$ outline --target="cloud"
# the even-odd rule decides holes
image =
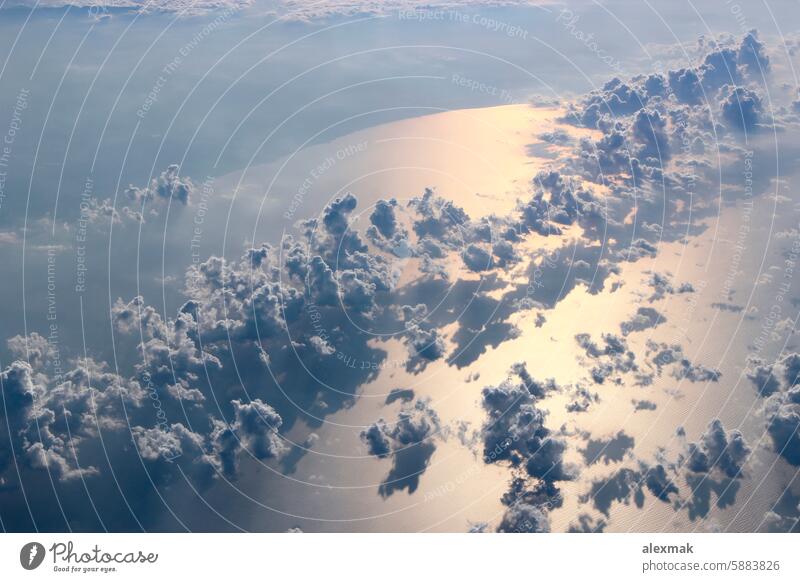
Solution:
[[[550,525],[549,518],[544,510],[539,506],[521,502],[517,502],[508,508],[503,517],[497,529],[499,533],[548,533],[550,530]]]
[[[385,431],[386,427],[385,423],[379,421],[371,425],[365,430],[361,432],[361,438],[367,446],[368,454],[383,458],[387,457],[391,451],[391,442]]]
[[[800,387],[798,383],[800,371],[800,354],[790,353],[770,365],[760,358],[751,358],[748,362],[747,375],[753,384],[759,395],[765,399],[763,408],[767,431],[772,440],[774,451],[793,466],[800,466]]]
[[[498,386],[487,386],[482,391],[482,404],[487,416],[479,432],[483,445],[483,461],[488,464],[504,462],[521,475],[514,479],[509,490],[502,499],[507,509],[497,530],[501,532],[516,532],[549,531],[548,510],[561,504],[561,497],[555,483],[575,478],[577,470],[565,462],[564,457],[567,447],[566,441],[545,427],[546,413],[536,407],[536,402],[558,388],[553,381],[542,383],[535,381],[521,362],[513,366],[509,377]]]
[[[290,18],[301,20],[310,20],[361,14],[374,14],[383,15],[398,12],[403,13],[405,19],[411,19],[424,17],[426,13],[432,10],[463,9],[467,7],[496,6],[521,6],[542,4],[539,0],[436,0],[432,2],[428,0],[328,0],[310,4],[304,0],[281,0],[282,12]]]
[[[653,308],[647,307],[639,307],[635,315],[626,321],[620,324],[622,334],[625,336],[633,332],[642,331],[656,327],[667,320],[663,315]]]
[[[270,406],[258,399],[246,403],[236,400],[231,401],[235,417],[233,422],[229,424],[222,421],[215,421],[211,437],[214,449],[220,460],[223,472],[230,477],[234,477],[238,470],[238,457],[245,451],[260,460],[276,458],[287,450],[277,430],[284,424],[279,414]]]
[[[190,179],[179,177],[179,168],[178,164],[172,164],[157,177],[152,179],[149,186],[145,188],[140,188],[130,185],[125,191],[126,196],[135,203],[142,205],[148,202],[162,200],[179,202],[184,205],[188,204],[195,188]]]
[[[744,462],[748,459],[751,451],[747,445],[741,432],[737,430],[726,432],[720,419],[713,419],[697,443],[689,443],[685,452],[680,461],[688,471],[696,473],[710,473],[716,470],[731,478],[736,478],[740,476]]]
[[[712,494],[716,495],[716,505],[722,509],[732,504],[739,489],[739,482],[743,477],[744,466],[752,452],[739,430],[725,431],[720,420],[714,419],[708,426],[697,442],[687,443],[674,462],[667,462],[660,453],[659,462],[652,464],[638,459],[638,469],[624,467],[603,478],[593,481],[588,492],[579,498],[582,503],[592,502],[596,509],[608,517],[613,502],[629,504],[632,500],[639,509],[645,505],[645,491],[663,503],[672,503],[676,510],[686,509],[691,520],[707,516],[711,506]],[[683,477],[687,495],[682,495],[678,477]]]
[[[746,69],[750,75],[757,79],[761,78],[762,74],[767,74],[770,70],[770,60],[766,52],[765,44],[758,40],[758,30],[752,30],[743,36],[738,53],[738,60]]]
[[[655,410],[657,407],[656,403],[648,400],[641,400],[633,399],[632,402],[635,411],[650,410]]]
[[[770,396],[781,389],[781,382],[778,376],[774,372],[774,365],[767,365],[761,358],[751,358],[748,362],[747,376],[754,385],[760,396],[766,397]]]
[[[675,288],[671,281],[671,275],[667,273],[652,272],[646,283],[653,289],[653,294],[647,299],[651,303],[661,300],[667,295],[690,293],[694,292],[695,290],[691,283],[686,282]]]
[[[411,389],[407,389],[395,388],[390,391],[389,395],[387,395],[385,402],[387,405],[399,400],[403,402],[408,402],[414,399],[416,393]]]
[[[572,400],[564,408],[569,412],[577,413],[586,412],[592,404],[600,400],[599,395],[591,392],[585,387],[580,384],[576,384],[572,392]],[[592,376],[596,383],[601,383],[611,373],[602,366],[601,367],[592,369]]]
[[[690,69],[683,68],[676,70],[672,70],[668,72],[669,86],[671,90],[680,101],[689,104],[698,104],[701,100],[703,96],[700,82],[700,78],[696,72]]]
[[[563,461],[566,443],[544,426],[546,414],[535,406],[537,398],[536,394],[540,389],[537,384],[526,382],[530,377],[524,367],[516,367],[512,372],[523,382],[515,383],[511,377],[499,385],[486,387],[482,392],[482,405],[488,416],[481,430],[484,447],[484,462],[508,461],[514,466],[523,465],[530,476],[549,482],[572,479],[575,471]]]
[[[414,405],[404,404],[395,422],[391,424],[382,419],[377,421],[361,432],[361,439],[367,446],[369,454],[382,458],[392,457],[393,466],[379,487],[379,492],[382,497],[388,497],[397,491],[407,490],[410,495],[419,487],[419,481],[436,449],[435,440],[445,437],[438,414],[431,408],[427,400],[417,400]]]
[[[706,54],[700,70],[704,87],[708,93],[727,84],[737,84],[741,82],[741,74],[739,69],[738,56],[737,51],[728,47],[719,47]]]
[[[53,348],[47,339],[36,332],[32,332],[26,336],[22,335],[13,336],[7,340],[7,345],[10,352],[15,359],[27,362],[32,366],[36,368],[42,368],[48,360],[53,354]]]
[[[650,360],[660,375],[663,368],[668,366],[672,368],[672,376],[678,379],[686,379],[693,382],[718,382],[722,375],[720,371],[700,364],[695,364],[684,355],[682,346],[676,344],[670,345],[663,343],[659,343],[648,340],[647,349],[648,354],[654,354]]]
[[[644,107],[649,98],[647,92],[638,87],[627,84],[618,78],[614,78],[606,83],[601,90],[590,93],[581,103],[582,111],[580,118],[582,124],[588,127],[595,127],[605,114],[615,117],[625,116],[635,113]]]
[[[671,155],[669,144],[669,138],[666,132],[667,122],[657,110],[640,109],[637,113],[631,127],[634,139],[641,146],[638,155],[641,159],[654,158],[662,163],[670,159]]]
[[[467,246],[462,255],[465,265],[472,271],[479,272],[488,270],[492,268],[492,255],[488,250],[481,246],[472,243]]]
[[[394,208],[397,206],[397,202],[394,198],[388,201],[384,200],[379,200],[376,204],[374,209],[370,216],[370,223],[375,226],[380,235],[387,239],[392,238],[397,230],[397,221]]]
[[[741,313],[745,309],[741,306],[725,303],[716,302],[711,304],[712,308],[732,313]]]
[[[404,306],[402,310],[405,321],[406,334],[404,336],[404,340],[409,350],[409,358],[406,363],[406,368],[409,372],[418,373],[425,369],[428,363],[435,361],[443,357],[445,352],[445,344],[440,332],[428,322],[425,321],[427,316],[427,308],[425,304],[419,304],[414,307]]]
[[[789,487],[786,487],[779,498],[770,511],[765,514],[763,522],[764,529],[769,532],[784,533],[796,533],[800,532],[800,496],[796,495]]]
[[[735,86],[730,86],[723,90],[724,96],[721,102],[721,110],[722,118],[734,128],[744,131],[753,131],[760,122],[760,118],[763,111],[762,101],[760,95],[755,91],[745,87]]]
[[[254,0],[38,0],[16,0],[9,3],[7,7],[22,6],[32,7],[37,5],[39,9],[68,7],[83,8],[99,8],[105,11],[120,10],[129,10],[144,13],[175,12],[180,13],[184,16],[195,16],[218,10],[239,10],[252,4]]]
[[[740,431],[734,430],[726,433],[721,421],[717,419],[711,421],[697,443],[689,443],[678,461],[684,472],[684,477],[690,489],[690,497],[686,504],[690,519],[707,516],[711,506],[711,493],[717,494],[716,506],[722,509],[733,504],[739,489],[739,481],[743,476],[742,471],[751,451]]]
[[[594,383],[602,384],[615,373],[619,375],[639,371],[636,362],[636,357],[633,351],[629,350],[625,339],[614,334],[602,334],[601,338],[605,344],[601,347],[593,341],[589,334],[582,333],[575,336],[575,340],[584,351],[586,356],[597,363],[589,372]],[[615,383],[620,384],[623,380],[619,376],[613,379]]]
[[[621,468],[606,477],[592,481],[589,491],[578,498],[583,503],[592,502],[593,506],[608,518],[612,504],[616,502],[628,505],[632,501],[637,508],[643,508],[645,501],[645,491],[649,492],[655,498],[665,503],[670,503],[671,496],[679,494],[678,488],[670,477],[664,465],[660,463],[649,465],[640,461],[638,469],[626,468]]]
[[[796,389],[794,392],[779,396],[773,396],[766,408],[768,415],[768,422],[767,429],[772,439],[775,451],[793,466],[800,466],[800,398]]]
[[[5,408],[0,423],[0,501],[6,507],[31,507],[30,513],[13,511],[6,515],[14,529],[42,528],[58,530],[68,526],[90,530],[106,527],[117,530],[135,528],[139,520],[149,521],[158,512],[153,503],[153,486],[163,482],[180,467],[201,488],[210,483],[216,462],[203,435],[192,432],[179,423],[168,424],[151,397],[154,393],[134,379],[128,379],[108,371],[107,366],[89,359],[63,366],[65,372],[51,377],[45,373],[43,363],[36,357],[31,364],[17,360],[0,372]],[[120,486],[133,488],[137,492],[128,501],[129,513],[119,505]],[[126,475],[123,485],[109,478],[109,459],[113,459],[115,470]],[[86,487],[91,488],[97,513],[86,505]],[[8,453],[16,457],[15,469],[11,474]],[[23,486],[30,506],[24,504],[19,497]],[[61,511],[54,505],[56,495],[61,502]],[[101,523],[94,519],[102,514]]]

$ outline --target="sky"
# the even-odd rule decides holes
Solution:
[[[6,280],[0,289],[0,525],[4,531],[530,532],[797,531],[800,518],[800,350],[794,334],[800,302],[795,274],[800,249],[797,196],[800,102],[796,70],[800,19],[792,3],[588,2],[244,1],[20,1],[0,3],[0,255]]]

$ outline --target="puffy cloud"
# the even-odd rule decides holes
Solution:
[[[734,313],[741,313],[744,308],[740,306],[728,303],[715,302],[711,304],[712,308],[727,312]]]
[[[492,254],[483,247],[473,243],[470,243],[461,255],[465,264],[471,271],[479,272],[488,270],[492,268]]]
[[[594,402],[599,401],[599,394],[591,392],[585,387],[579,383],[574,388],[572,392],[572,399],[565,407],[566,411],[577,413],[586,412]],[[601,383],[611,373],[603,366],[592,369],[592,376],[596,383]]]
[[[42,513],[37,508],[28,518],[58,529],[58,520],[67,511],[78,520],[82,506],[68,504],[74,497],[68,492],[72,482],[87,480],[96,482],[100,472],[98,467],[103,458],[98,455],[98,435],[104,434],[104,448],[112,455],[121,453],[120,440],[124,443],[129,424],[149,420],[158,422],[157,410],[143,407],[148,395],[137,382],[107,371],[104,365],[87,359],[52,379],[43,371],[46,363],[36,356],[31,364],[17,360],[0,372],[0,385],[3,395],[4,414],[0,418],[0,482],[5,485],[0,490],[4,504],[19,501],[20,489],[25,486],[30,504],[41,500]],[[55,514],[48,514],[52,494],[63,489],[67,508]],[[47,488],[32,486],[46,475],[51,485]],[[9,470],[12,454],[16,459],[13,475]],[[37,338],[31,338],[27,345],[41,344]],[[14,338],[14,344],[27,343],[19,338]]]
[[[654,308],[646,307],[639,307],[635,315],[620,325],[622,333],[625,336],[633,332],[645,330],[656,327],[666,321],[666,318]]]
[[[800,354],[791,353],[775,363],[768,365],[761,359],[755,358],[750,360],[747,374],[761,396],[765,397],[764,412],[768,432],[772,441],[773,449],[791,465],[800,466],[800,389],[798,385],[798,375],[800,371]]]
[[[239,457],[244,451],[258,459],[270,459],[282,454],[285,448],[277,433],[282,421],[274,409],[257,399],[245,404],[235,399],[231,403],[234,420],[230,425],[210,417],[199,407],[195,417],[198,427],[208,427],[208,432],[191,430],[180,422],[168,423],[168,418],[175,415],[180,408],[161,398],[187,399],[200,404],[205,397],[189,383],[158,384],[158,371],[141,374],[143,380],[129,379],[108,371],[105,364],[85,359],[54,380],[18,360],[0,373],[6,406],[3,435],[11,435],[8,443],[0,436],[0,450],[16,450],[23,463],[24,479],[35,479],[34,471],[47,471],[56,479],[65,483],[77,479],[99,480],[102,472],[96,465],[109,455],[119,463],[123,462],[127,433],[134,444],[136,453],[156,483],[170,479],[179,463],[183,471],[201,488],[209,484],[219,469],[229,477],[236,477]],[[7,467],[5,460],[0,454],[0,480]],[[178,368],[181,361],[180,352],[173,355]],[[162,330],[172,326],[164,324],[155,328]]]
[[[747,70],[750,75],[759,79],[770,70],[770,60],[766,52],[764,44],[758,40],[758,34],[757,30],[752,30],[743,36],[738,53],[738,60]]]
[[[342,197],[336,199],[327,205],[323,213],[323,225],[329,234],[342,236],[348,228],[349,224],[349,216],[357,205],[357,199],[353,194],[349,192]]]
[[[644,107],[648,100],[648,95],[638,87],[627,84],[618,78],[614,78],[606,83],[601,90],[592,92],[583,100],[579,117],[582,124],[588,127],[596,127],[604,114],[614,117],[624,116],[634,113]]]
[[[172,461],[195,450],[201,453],[197,458],[208,464],[210,468],[213,464],[212,459],[203,455],[204,444],[202,436],[192,432],[180,423],[176,423],[169,427],[160,427],[146,428],[139,426],[132,427],[131,432],[138,455],[143,459],[150,462],[157,462],[163,460]]]
[[[674,464],[638,462],[638,469],[624,467],[606,477],[593,481],[588,492],[580,497],[582,503],[592,502],[595,508],[608,517],[614,502],[629,504],[632,500],[639,509],[645,504],[645,490],[655,498],[665,503],[673,502],[676,509],[686,508],[690,519],[706,516],[710,509],[712,492],[717,495],[717,507],[726,507],[732,503],[739,488],[738,482],[743,476],[743,467],[751,452],[739,430],[726,431],[719,420],[713,420],[696,443],[688,443]],[[677,478],[682,475],[688,489],[688,499],[681,499]]]
[[[451,248],[462,248],[471,222],[466,212],[452,202],[436,196],[432,189],[426,189],[421,197],[414,198],[409,203],[409,207],[416,212],[417,217],[413,224],[413,229],[420,238],[427,237],[444,244]]]
[[[445,346],[444,341],[439,331],[435,328],[425,329],[420,324],[414,323],[407,323],[405,339],[409,348],[409,358],[406,363],[406,369],[411,372],[417,373],[421,371],[426,367],[427,363],[437,360],[443,357],[445,352]]]
[[[395,213],[395,208],[397,205],[395,198],[388,201],[384,200],[379,200],[376,204],[374,209],[370,216],[370,222],[375,226],[377,230],[384,238],[389,239],[393,237],[397,230],[397,221]]]
[[[584,350],[587,357],[593,360],[597,360],[598,364],[591,369],[591,378],[596,384],[601,384],[615,373],[620,374],[638,371],[634,352],[629,350],[625,339],[613,334],[602,334],[603,347],[598,346],[591,338],[589,334],[582,333],[575,336],[576,342]],[[617,377],[614,383],[621,383],[621,378]]]
[[[36,332],[32,332],[26,336],[22,335],[17,335],[7,340],[8,350],[14,358],[28,362],[35,367],[42,367],[47,360],[52,354],[52,350],[47,338],[43,337]]]
[[[8,5],[9,7],[18,6],[35,6],[39,8],[58,8],[65,7],[88,8],[99,8],[106,11],[117,10],[132,10],[144,13],[167,12],[178,13],[182,16],[191,16],[202,15],[215,10],[236,11],[252,4],[253,0],[36,0],[15,0]]]
[[[387,429],[387,424],[381,420],[369,426],[367,429],[361,432],[361,437],[367,446],[369,454],[382,458],[387,457],[391,451],[391,442],[386,433]]]
[[[729,478],[736,478],[740,476],[743,465],[749,457],[751,451],[745,441],[741,431],[735,430],[726,433],[720,419],[713,419],[697,443],[689,443],[686,451],[680,461],[688,471],[696,473],[711,473],[717,469]]]
[[[689,518],[705,517],[710,510],[712,494],[716,495],[716,506],[723,508],[733,503],[743,475],[743,469],[751,450],[738,430],[726,431],[719,420],[712,420],[697,442],[687,443],[674,464],[663,460],[663,453],[658,455],[659,462],[652,464],[639,460],[637,469],[624,467],[607,476],[592,482],[588,492],[579,498],[582,503],[590,502],[599,511],[607,517],[614,502],[628,504],[632,501],[640,508],[645,504],[645,492],[665,503],[673,503],[676,510],[687,508]],[[682,477],[688,489],[688,498],[682,499],[678,477]],[[587,447],[584,456],[592,447]]]
[[[30,365],[21,361],[15,361],[8,367],[0,372],[0,384],[3,390],[4,412],[4,419],[9,425],[27,417],[32,407],[37,392],[33,382],[33,372]]]
[[[125,190],[125,194],[133,201],[141,205],[147,202],[160,200],[175,201],[184,205],[188,203],[194,191],[194,186],[189,178],[180,178],[178,165],[172,164],[157,177],[152,179],[149,186],[145,188],[138,188],[131,185]]]
[[[339,276],[339,291],[343,304],[348,308],[356,312],[365,313],[370,313],[373,308],[377,287],[374,282],[365,279],[361,277],[359,272],[350,270],[342,272]]]
[[[541,506],[529,504],[521,501],[511,505],[505,513],[497,529],[501,533],[548,533],[550,530],[550,524],[548,515]]]
[[[758,93],[753,90],[739,86],[730,86],[724,91],[725,95],[721,102],[721,114],[723,119],[732,126],[737,129],[744,131],[753,131],[760,122],[760,117],[763,111],[761,98]]]
[[[695,382],[717,382],[722,375],[720,371],[700,364],[695,364],[684,355],[682,346],[675,344],[671,345],[649,341],[647,345],[648,354],[656,354],[650,359],[660,375],[663,368],[668,366],[672,368],[672,376],[678,379],[685,379]]]
[[[522,384],[535,399],[542,399],[550,393],[558,390],[555,380],[552,378],[542,381],[535,380],[531,375],[527,369],[527,365],[523,362],[517,362],[512,365],[511,370],[520,380]]]
[[[762,359],[754,358],[748,361],[747,377],[750,379],[760,396],[767,397],[780,390],[781,384],[779,377],[775,374],[773,365],[767,365]]]
[[[666,131],[667,122],[658,111],[643,109],[638,111],[631,126],[632,133],[635,141],[641,146],[638,155],[641,159],[654,158],[661,165],[671,158],[669,143],[669,138]]]
[[[395,422],[390,424],[381,418],[361,432],[361,439],[367,446],[369,454],[382,458],[391,456],[393,465],[378,489],[382,497],[390,497],[394,492],[406,489],[410,495],[418,488],[420,477],[425,470],[436,448],[436,439],[445,437],[438,414],[431,408],[427,400],[418,400],[414,405],[404,404]]]
[[[695,291],[691,283],[686,282],[675,288],[671,281],[671,275],[664,273],[652,272],[646,283],[653,289],[653,294],[647,299],[651,303],[663,299],[666,295],[691,293]]]
[[[800,467],[800,393],[796,391],[783,394],[772,395],[765,408],[767,415],[767,429],[772,439],[775,452],[781,456],[792,465]]]
[[[770,511],[765,514],[763,522],[763,527],[767,532],[788,533],[796,533],[800,532],[800,496],[796,495],[789,487],[786,487],[779,498]]]
[[[656,403],[648,400],[641,400],[633,399],[632,402],[635,411],[651,410],[655,410],[657,407]]]
[[[703,96],[700,78],[694,70],[683,68],[681,69],[668,72],[669,86],[676,97],[682,102],[692,104],[696,104],[700,102]]]
[[[648,98],[657,97],[665,97],[668,87],[667,79],[662,74],[651,74],[646,77],[643,85],[648,97]]]
[[[186,312],[180,312],[175,320],[164,321],[152,307],[144,306],[142,297],[137,297],[128,303],[118,300],[112,308],[112,319],[119,330],[125,333],[131,333],[139,325],[143,339],[139,346],[143,361],[138,367],[141,373],[146,371],[152,381],[160,385],[174,384],[180,381],[194,382],[201,374],[205,374],[207,370],[220,368],[222,364],[216,356],[200,348],[195,334],[197,327],[192,315]]]
[[[634,239],[629,246],[619,251],[618,254],[619,259],[630,262],[649,257],[655,257],[658,251],[657,247],[648,241],[642,238]]]
[[[308,290],[310,296],[315,303],[322,306],[333,306],[337,304],[339,299],[339,287],[333,271],[323,259],[319,256],[315,256],[311,261],[307,272]]]
[[[706,55],[703,63],[700,68],[702,76],[703,85],[709,90],[715,89],[727,84],[734,85],[741,82],[741,77],[738,66],[738,55],[736,51],[730,48],[717,48]]]
[[[488,416],[481,430],[484,447],[484,460],[488,463],[506,460],[513,466],[523,466],[528,474],[545,482],[568,480],[574,478],[574,469],[566,464],[563,457],[567,444],[544,426],[546,414],[535,405],[540,388],[531,386],[526,369],[517,367],[513,372],[523,381],[518,383],[509,378],[499,385],[486,387],[482,392],[482,405]]]
[[[269,459],[277,457],[285,451],[285,446],[278,432],[283,422],[279,414],[270,406],[258,399],[245,403],[235,399],[231,402],[235,416],[234,422],[227,426],[218,423],[212,436],[217,440],[225,440],[229,431],[232,431],[233,436],[238,440],[239,445],[258,459]],[[222,433],[218,432],[222,428]]]
[[[544,236],[562,234],[559,225],[564,226],[571,225],[583,215],[587,221],[595,215],[594,205],[596,201],[592,193],[582,188],[575,188],[570,180],[557,171],[540,171],[532,181],[535,192],[534,196],[528,201],[519,205],[520,221],[516,228],[523,232],[534,232]]]
[[[428,10],[462,9],[466,7],[528,5],[532,0],[437,0],[433,2],[429,0],[326,0],[311,4],[304,0],[280,0],[280,4],[286,17],[303,21],[340,16],[351,16],[367,14],[386,15],[401,11],[413,13],[418,10],[423,17]]]

